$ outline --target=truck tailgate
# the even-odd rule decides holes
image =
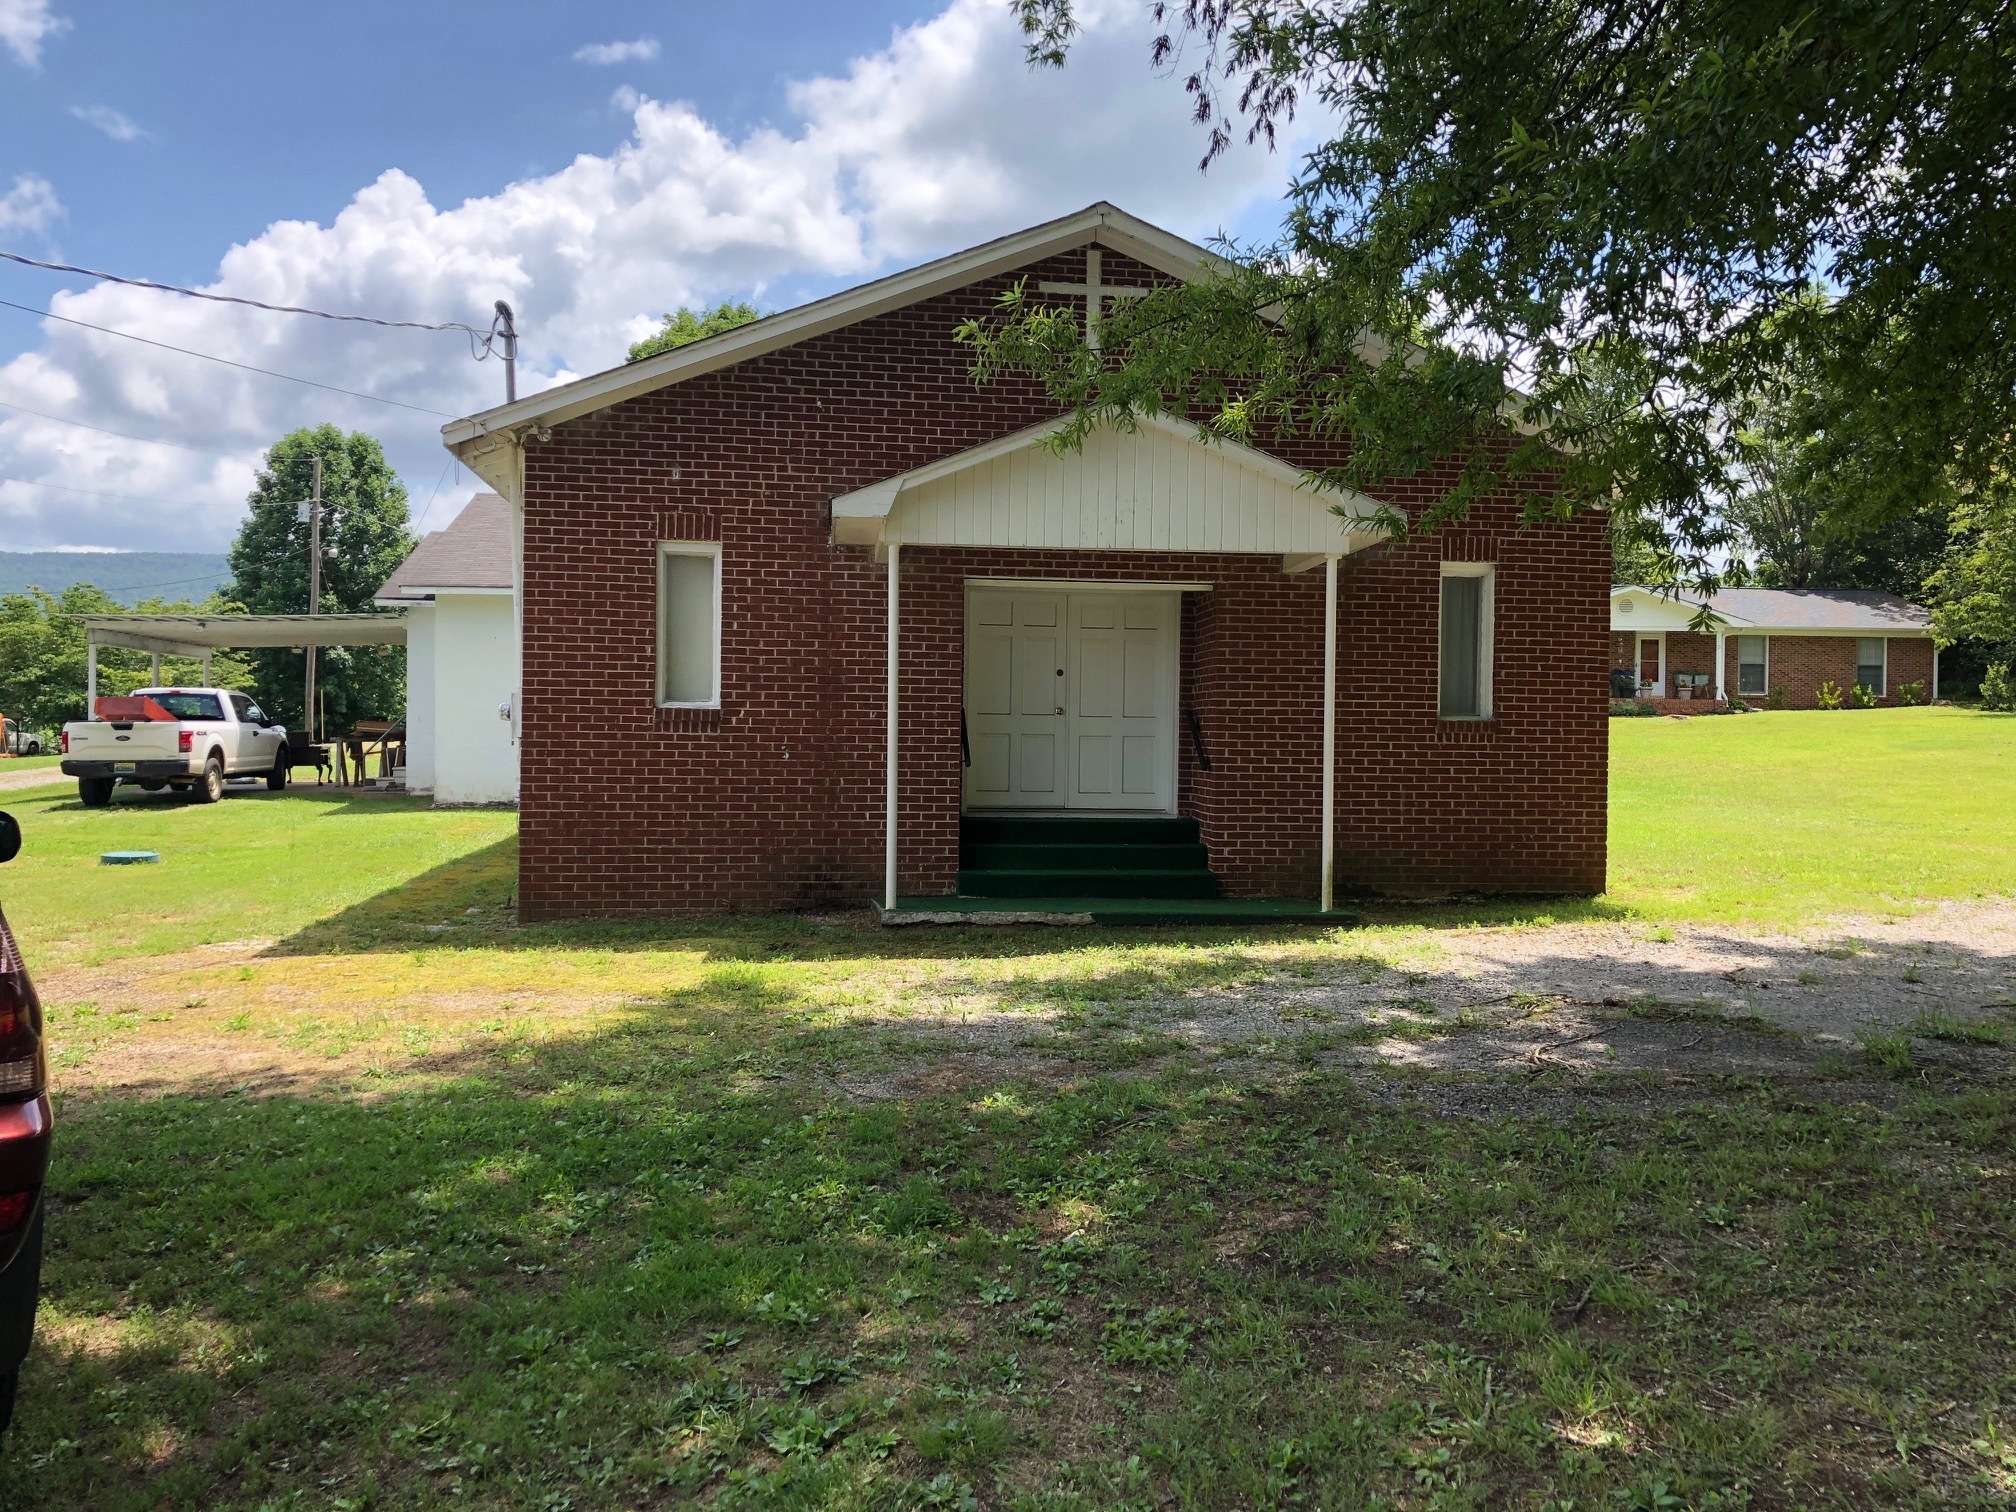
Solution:
[[[73,760],[124,762],[170,760],[184,756],[179,743],[180,731],[186,727],[176,723],[137,721],[131,724],[94,721],[70,724],[66,729],[69,739],[68,757]]]

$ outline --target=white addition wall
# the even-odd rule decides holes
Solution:
[[[432,614],[433,794],[438,805],[505,803],[517,801],[519,769],[511,722],[497,711],[513,697],[519,676],[511,594],[501,593],[437,594]]]
[[[407,695],[405,773],[408,790],[417,793],[432,792],[435,781],[436,736],[436,655],[434,631],[434,605],[430,602],[416,603],[406,611],[407,645]]]

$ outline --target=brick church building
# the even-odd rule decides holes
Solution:
[[[1310,491],[1303,470],[1337,460],[1314,443],[1255,450],[1164,420],[1095,434],[1079,452],[1046,446],[1058,408],[1032,381],[975,382],[953,330],[1016,283],[1083,307],[1090,330],[1106,300],[1211,266],[1205,250],[1104,205],[449,425],[446,444],[510,504],[520,585],[521,911],[525,917],[878,904],[894,919],[986,912],[1053,917],[1254,917],[1321,910],[1351,893],[1591,893],[1604,887],[1610,554],[1600,517],[1521,528],[1514,498],[1481,501],[1460,527],[1393,542],[1374,525],[1382,506],[1405,513],[1439,495],[1447,479],[1423,474],[1354,498]]]

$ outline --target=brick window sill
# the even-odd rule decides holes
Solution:
[[[723,728],[723,708],[659,707],[654,710],[654,730],[661,732],[717,732]]]
[[[1438,717],[1433,738],[1436,744],[1493,744],[1499,736],[1495,718],[1475,719],[1458,719]]]

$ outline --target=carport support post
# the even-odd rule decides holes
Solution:
[[[87,633],[87,698],[86,719],[94,718],[96,713],[98,677],[98,665],[97,661],[98,645],[94,631]]]
[[[891,543],[887,549],[887,617],[885,848],[884,889],[885,909],[893,912],[897,905],[898,872],[897,867],[899,669],[899,544]]]
[[[1336,634],[1338,574],[1339,558],[1335,554],[1325,557],[1324,658],[1321,809],[1321,912],[1332,912],[1334,899],[1334,816],[1335,802]]]
[[[151,656],[151,669],[150,673],[152,686],[161,686],[161,656],[159,652],[153,652]]]
[[[212,686],[212,653],[206,649],[201,657],[201,674],[203,686]]]

